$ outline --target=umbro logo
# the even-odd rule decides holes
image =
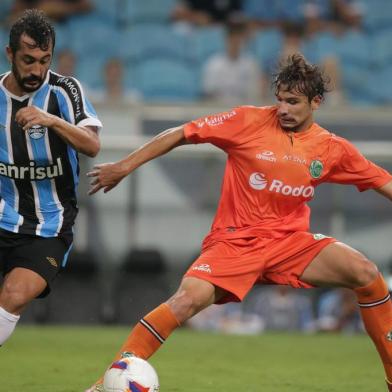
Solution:
[[[52,266],[57,267],[58,267],[58,263],[55,258],[51,257],[46,257],[47,260]]]

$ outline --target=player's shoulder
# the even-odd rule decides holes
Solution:
[[[76,78],[72,76],[68,76],[62,75],[52,71],[49,71],[49,77],[48,84],[59,88],[63,88],[64,90],[72,92],[72,90],[76,91],[80,90],[81,86],[81,85],[77,78]]]
[[[246,117],[252,120],[263,120],[276,117],[276,114],[277,110],[276,106],[262,106],[242,105],[244,106],[239,106],[235,109],[239,112],[243,112]]]

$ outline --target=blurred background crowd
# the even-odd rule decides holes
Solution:
[[[273,98],[270,89],[271,76],[280,59],[295,51],[300,51],[312,62],[322,65],[330,77],[331,93],[326,103],[333,106],[349,105],[360,106],[390,105],[392,100],[392,1],[386,0],[135,0],[1,0],[0,5],[1,24],[0,39],[7,43],[8,26],[26,6],[42,8],[56,23],[57,34],[56,67],[59,73],[76,75],[91,92],[91,98],[97,101],[117,99],[127,100],[189,102],[211,99],[231,104],[248,103],[269,103]],[[0,71],[9,68],[3,56],[0,60]]]
[[[25,8],[41,8],[53,19],[57,35],[53,69],[61,74],[76,76],[82,83],[105,125],[99,162],[118,159],[135,147],[129,136],[139,135],[149,137],[158,131],[206,114],[240,104],[264,105],[274,102],[274,95],[270,88],[274,72],[280,60],[299,50],[312,62],[320,64],[329,76],[331,93],[327,95],[325,104],[330,112],[320,123],[350,140],[362,141],[371,157],[391,171],[390,151],[384,152],[390,137],[391,117],[387,109],[392,103],[392,0],[0,0],[0,45],[7,46],[9,27]],[[55,292],[47,301],[34,303],[24,322],[86,323],[109,322],[132,323],[175,291],[179,277],[193,260],[204,234],[208,231],[219,195],[219,180],[224,169],[224,155],[219,153],[189,151],[154,162],[126,181],[108,196],[87,197],[85,178],[81,175],[80,214],[77,222],[74,251],[64,275],[58,282]],[[254,290],[244,304],[231,304],[207,309],[190,322],[191,328],[240,333],[259,333],[265,330],[355,332],[363,331],[355,301],[350,292],[342,289],[310,291],[295,290],[285,287],[265,287]],[[358,196],[354,189],[327,187],[318,195],[313,214],[316,229],[339,238],[368,254],[390,275],[391,254],[390,245],[390,203],[374,195]],[[0,58],[0,73],[10,68],[4,53]]]

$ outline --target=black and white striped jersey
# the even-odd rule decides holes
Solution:
[[[0,75],[0,228],[16,233],[37,235],[44,237],[52,237],[71,232],[77,212],[76,190],[79,179],[79,171],[78,154],[71,146],[67,144],[52,130],[45,127],[35,126],[25,132],[15,121],[15,116],[18,110],[29,105],[35,106],[76,125],[85,126],[102,127],[94,109],[83,93],[81,85],[75,78],[62,76],[53,72],[49,71],[44,83],[36,92],[19,97],[14,95],[5,88],[4,81],[8,73]]]

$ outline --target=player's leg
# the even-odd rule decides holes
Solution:
[[[13,331],[20,316],[27,305],[34,299],[38,297],[44,298],[50,291],[50,283],[55,279],[68,252],[69,248],[68,244],[60,238],[42,238],[38,237],[33,239],[29,238],[27,242],[13,242],[4,256],[1,268],[4,270],[5,278],[0,293],[0,345],[6,341]]]
[[[194,315],[218,300],[225,294],[225,291],[215,286],[211,283],[194,277],[185,277],[182,281],[176,293],[164,303],[159,306],[142,318],[131,331],[126,340],[115,357],[114,361],[129,353],[144,359],[147,359],[156,352],[174,330]],[[87,392],[101,391],[103,380],[102,376]]]
[[[191,277],[185,277],[182,281],[176,293],[167,301],[159,306],[140,320],[131,332],[123,346],[121,348],[116,358],[120,357],[122,352],[131,352],[137,356],[147,360],[165,341],[173,331],[191,317],[216,301],[223,295],[223,290],[219,289],[209,282],[199,279]]]
[[[333,243],[325,247],[304,271],[300,279],[307,283],[318,286],[339,286],[353,289],[357,296],[362,318],[367,332],[372,339],[378,351],[384,366],[387,380],[392,381],[392,305],[388,288],[382,276],[378,271],[374,263],[370,262],[364,255],[344,244],[340,243]],[[392,390],[391,384],[387,386]]]
[[[47,284],[43,278],[35,272],[24,268],[15,268],[6,275],[0,293],[0,346],[10,337],[17,323],[24,308],[46,288]]]

